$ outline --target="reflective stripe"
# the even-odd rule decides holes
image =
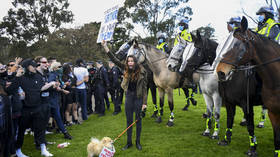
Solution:
[[[184,39],[185,41],[192,42],[192,38],[190,32],[189,34],[187,30],[183,30],[181,33],[180,37]],[[178,40],[179,36],[180,35],[177,35],[174,42],[174,46],[176,46],[179,42],[179,38]]]
[[[259,34],[263,35],[267,37],[269,36],[270,30],[275,24],[277,24],[273,19],[269,18],[264,25],[266,26],[264,27],[260,30],[259,31],[256,27],[256,32]]]
[[[275,39],[276,42],[277,40],[279,45],[280,44],[280,40],[279,35],[280,37],[280,31]]]
[[[167,43],[165,42],[161,43],[161,44],[156,46],[156,48],[164,52],[165,52],[164,45]]]
[[[258,144],[257,143],[256,136],[252,137],[253,136],[249,136],[250,144],[250,146],[254,146]]]
[[[277,157],[280,157],[280,150],[275,150],[275,153],[277,153]]]
[[[218,131],[219,129],[219,125],[216,121],[215,124],[215,126],[214,131]]]

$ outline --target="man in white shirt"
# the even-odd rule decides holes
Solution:
[[[85,68],[85,64],[83,60],[84,59],[77,59],[76,62],[76,66],[78,66],[74,68],[74,74],[77,78],[77,100],[81,106],[82,110],[82,118],[83,120],[87,120],[87,99],[86,84],[84,83],[88,82],[89,76],[88,70]]]

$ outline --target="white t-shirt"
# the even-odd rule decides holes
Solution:
[[[86,68],[82,67],[75,67],[74,70],[74,74],[77,78],[77,82],[79,82],[85,78],[83,77],[89,76],[88,70]],[[86,86],[84,82],[75,88],[79,89],[86,89]]]

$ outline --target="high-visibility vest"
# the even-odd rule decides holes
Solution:
[[[184,39],[185,41],[192,42],[192,38],[190,33],[188,33],[188,32],[186,29],[182,31],[180,35],[180,37]],[[179,35],[177,35],[174,42],[174,46],[175,46],[179,43],[178,39],[179,41],[178,37],[179,39]]]
[[[268,37],[271,29],[274,25],[279,24],[280,26],[280,23],[276,23],[273,19],[270,18],[265,22],[264,27],[259,30],[258,29],[257,27],[256,30],[257,33],[265,36]],[[277,41],[279,40],[280,33],[280,31],[274,40]]]
[[[162,43],[157,45],[156,48],[164,52],[165,52],[164,45],[167,43],[165,42]]]

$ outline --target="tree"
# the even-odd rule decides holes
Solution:
[[[13,3],[13,8],[9,9],[8,15],[3,18],[3,21],[0,25],[0,30],[1,34],[5,34],[14,41],[22,41],[28,44],[31,44],[37,41],[44,40],[47,35],[53,30],[59,29],[62,23],[68,23],[73,21],[73,15],[71,11],[67,10],[69,6],[68,0],[13,0],[12,5]]]
[[[201,35],[207,38],[214,39],[215,38],[214,34],[215,30],[213,27],[212,28],[210,24],[206,25],[208,26],[203,27],[203,26],[198,28],[197,30],[199,31]],[[197,33],[196,32],[196,30],[192,31],[193,34]]]
[[[126,28],[128,31],[133,32],[137,34],[141,37],[141,36],[138,32],[134,31],[135,24],[140,24],[144,29],[144,30],[148,32],[147,37],[152,37],[154,42],[156,41],[156,33],[162,31],[160,32],[165,32],[169,36],[174,35],[175,22],[176,18],[188,17],[193,14],[191,8],[186,5],[189,0],[126,0],[123,7],[119,9],[119,15],[118,20],[122,26]]]

